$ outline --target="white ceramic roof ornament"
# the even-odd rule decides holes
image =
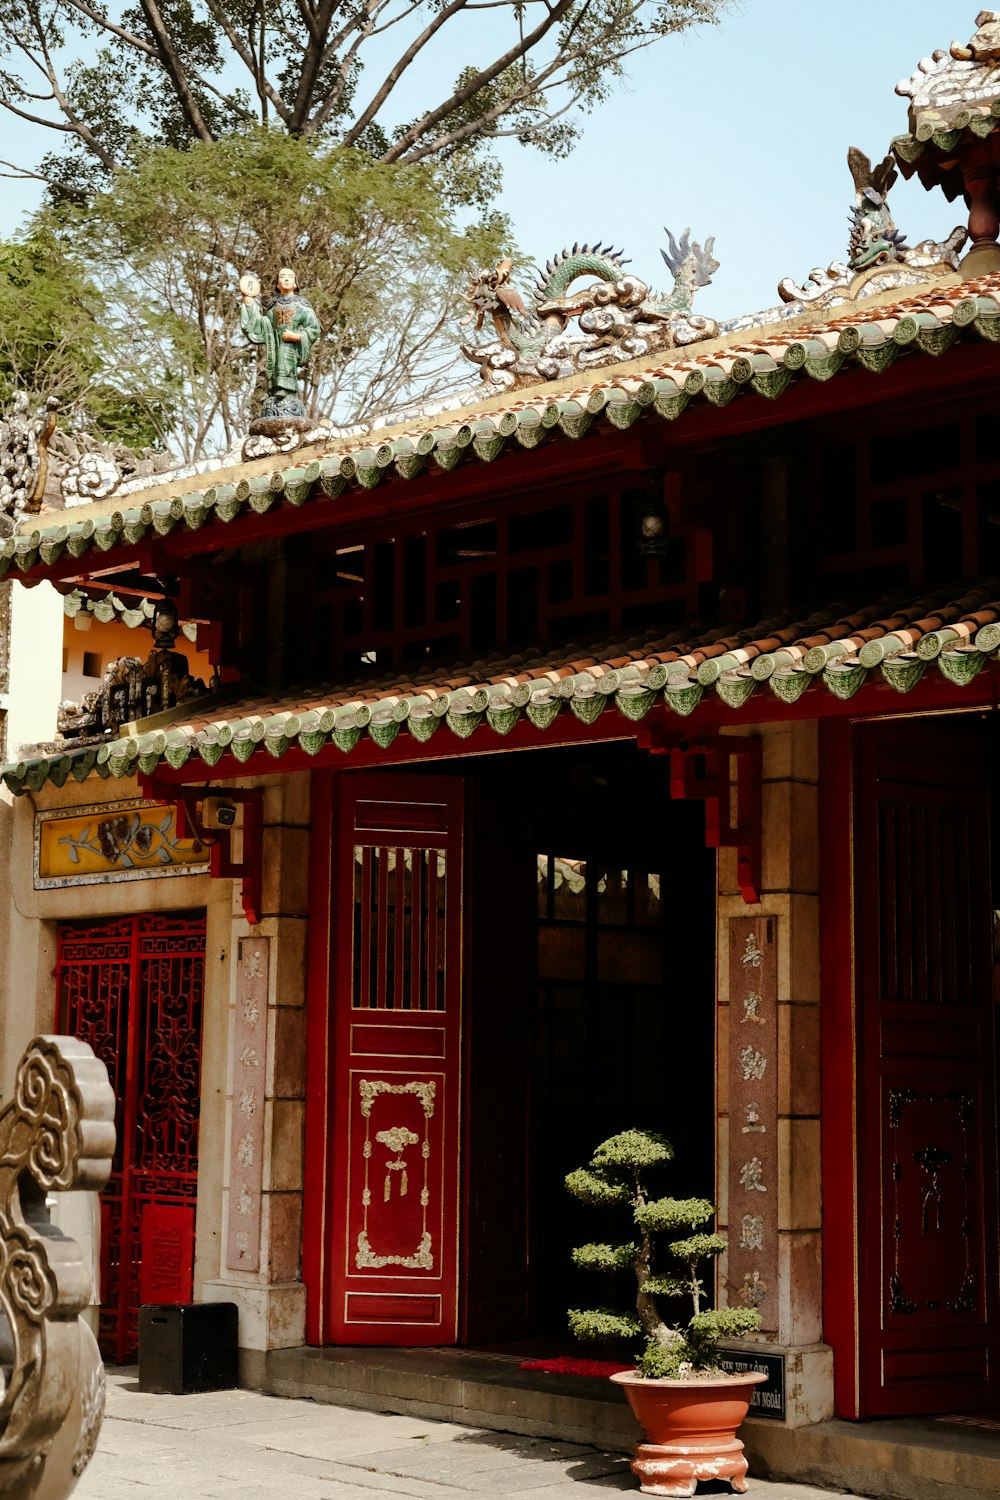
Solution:
[[[928,139],[933,132],[965,128],[971,114],[988,113],[990,104],[1000,95],[1000,11],[982,10],[976,18],[977,31],[966,46],[954,41],[949,49],[938,49],[920,61],[912,75],[896,84],[896,93],[910,100],[909,116],[910,130],[920,139]]]

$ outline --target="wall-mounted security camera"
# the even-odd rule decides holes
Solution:
[[[206,830],[217,828],[231,828],[236,824],[237,816],[237,805],[233,802],[219,797],[206,797],[203,801],[201,823]]]

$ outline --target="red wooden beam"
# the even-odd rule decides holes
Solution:
[[[762,799],[761,788],[761,740],[756,737],[686,735],[668,730],[662,723],[637,734],[639,747],[651,753],[670,755],[670,793],[676,800],[702,800],[705,805],[705,839],[707,848],[735,847],[737,851],[737,878],[744,902],[753,905],[761,900]],[[733,821],[733,791],[736,795],[736,817]]]
[[[836,1416],[851,1419],[859,1415],[858,1322],[857,1268],[858,1264],[858,1233],[856,1109],[857,1077],[853,959],[853,828],[854,742],[850,723],[843,721],[822,725],[819,742],[821,795],[820,804],[820,987],[821,1087],[822,1091],[821,1150],[824,1212],[823,1295],[824,1339],[834,1350],[834,1396]]]
[[[158,772],[148,777],[140,774],[141,795],[151,800],[163,799],[175,805],[179,838],[195,837],[208,847],[210,855],[209,874],[216,878],[240,879],[243,910],[249,925],[254,926],[260,923],[262,871],[262,788],[228,788],[221,799],[224,803],[238,803],[243,807],[241,860],[232,857],[232,835],[236,824],[209,826],[204,822],[204,799],[210,788],[206,785],[201,799],[197,799],[188,785],[181,788],[179,798],[177,784],[163,794]]]
[[[755,394],[741,395],[724,409],[697,401],[670,425],[654,417],[642,418],[626,435],[599,424],[586,438],[574,440],[555,435],[536,452],[509,451],[489,465],[471,461],[450,472],[433,470],[409,482],[390,475],[375,490],[351,489],[335,500],[311,499],[299,508],[279,503],[263,516],[249,511],[230,523],[211,522],[192,532],[181,525],[163,537],[147,537],[134,546],[124,545],[122,568],[138,565],[146,574],[177,570],[182,560],[255,541],[348,525],[361,520],[395,520],[425,511],[438,515],[480,497],[501,497],[572,481],[575,476],[641,470],[655,464],[669,465],[681,451],[753,431],[911,399],[917,395],[957,394],[964,387],[977,392],[1000,374],[1000,345],[971,341],[935,359],[919,353],[906,355],[878,376],[859,368],[847,369],[825,383],[801,378],[775,401]],[[34,579],[89,578],[87,560],[64,558],[51,566],[37,565],[31,572]]]
[[[761,689],[736,713],[714,695],[697,707],[690,729],[664,705],[656,706],[641,726],[634,725],[610,706],[592,726],[584,724],[569,713],[561,714],[550,728],[541,731],[524,718],[504,737],[482,723],[467,739],[458,740],[443,725],[429,742],[417,742],[402,726],[394,743],[384,750],[365,737],[346,755],[330,742],[315,756],[295,747],[273,761],[263,752],[242,763],[228,753],[210,771],[196,755],[176,771],[165,764],[157,768],[154,780],[162,788],[194,783],[216,782],[309,770],[357,770],[579,744],[635,739],[650,728],[698,744],[726,727],[812,720],[900,717],[942,712],[980,712],[997,707],[998,673],[988,665],[973,683],[959,688],[931,670],[904,698],[884,681],[869,682],[846,703],[819,686],[811,688],[797,703],[787,704]]]

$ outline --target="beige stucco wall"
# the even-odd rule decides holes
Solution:
[[[93,779],[11,799],[5,792],[0,800],[0,1093],[8,1098],[19,1056],[33,1035],[55,1028],[56,925],[63,920],[94,920],[137,912],[205,909],[206,949],[194,1296],[198,1299],[224,1296],[241,1306],[240,1345],[261,1349],[302,1342],[304,1335],[304,1289],[300,1281],[304,1074],[305,927],[308,890],[309,776],[289,777],[247,778],[237,785],[264,787],[263,911],[260,926],[251,930],[242,911],[239,881],[213,879],[206,874],[157,877],[39,891],[33,885],[35,812],[48,808],[106,806],[137,795],[136,782]],[[223,1281],[232,1077],[231,1045],[237,942],[252,931],[272,939],[272,978],[266,1032],[265,1149],[261,1272],[253,1277],[238,1273]]]
[[[48,581],[31,588],[17,587],[12,590],[11,607],[7,741],[9,759],[17,759],[18,745],[52,740],[56,731],[56,713],[61,685],[64,610],[62,598]]]
[[[762,738],[762,887],[760,904],[745,905],[737,885],[735,850],[720,850],[718,866],[717,937],[717,1188],[720,1228],[728,1228],[729,1105],[728,1101],[730,1009],[727,925],[730,917],[756,914],[777,917],[778,963],[778,1334],[776,1342],[751,1341],[786,1355],[788,1421],[792,1426],[825,1419],[833,1412],[832,1353],[822,1342],[822,1207],[820,1137],[820,961],[818,727],[815,720],[736,731]],[[725,1288],[725,1262],[720,1266],[720,1286]]]
[[[240,1319],[241,1384],[259,1384],[263,1379],[265,1350],[301,1345],[305,1340],[306,1295],[301,1276],[306,1045],[307,918],[309,894],[310,777],[304,773],[258,781],[265,786],[262,900],[259,925],[249,928],[234,892],[230,946],[235,956],[240,937],[252,934],[271,939],[265,1031],[263,1183],[261,1197],[261,1251],[259,1271],[236,1271],[227,1266],[224,1254],[217,1259],[215,1275],[202,1286],[206,1300],[236,1301]],[[230,1195],[229,1129],[234,1103],[230,1058],[222,1195],[223,1232],[233,1207]],[[236,971],[231,964],[228,1004],[236,1005]],[[231,1017],[228,1034],[235,1034]]]

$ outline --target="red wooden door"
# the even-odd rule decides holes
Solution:
[[[995,1111],[989,834],[989,771],[985,730],[978,722],[922,722],[862,730],[857,860],[859,905],[856,922],[861,1033],[860,1151],[859,1414],[866,1416],[980,1409],[997,1403],[998,1342]]]
[[[116,1097],[117,1144],[111,1177],[101,1196],[101,1287],[100,1344],[106,1357],[125,1363],[137,1350],[139,1301],[155,1287],[155,1301],[184,1302],[191,1298],[197,1171],[205,927],[204,915],[164,913],[61,925],[58,931],[58,1025],[68,1033],[87,1041],[107,1066]]]
[[[343,778],[334,885],[333,1001],[335,1014],[333,1172],[330,1330],[335,1341],[355,1344],[430,1345],[456,1342],[461,1061],[462,943],[462,783],[460,779],[380,774]]]

